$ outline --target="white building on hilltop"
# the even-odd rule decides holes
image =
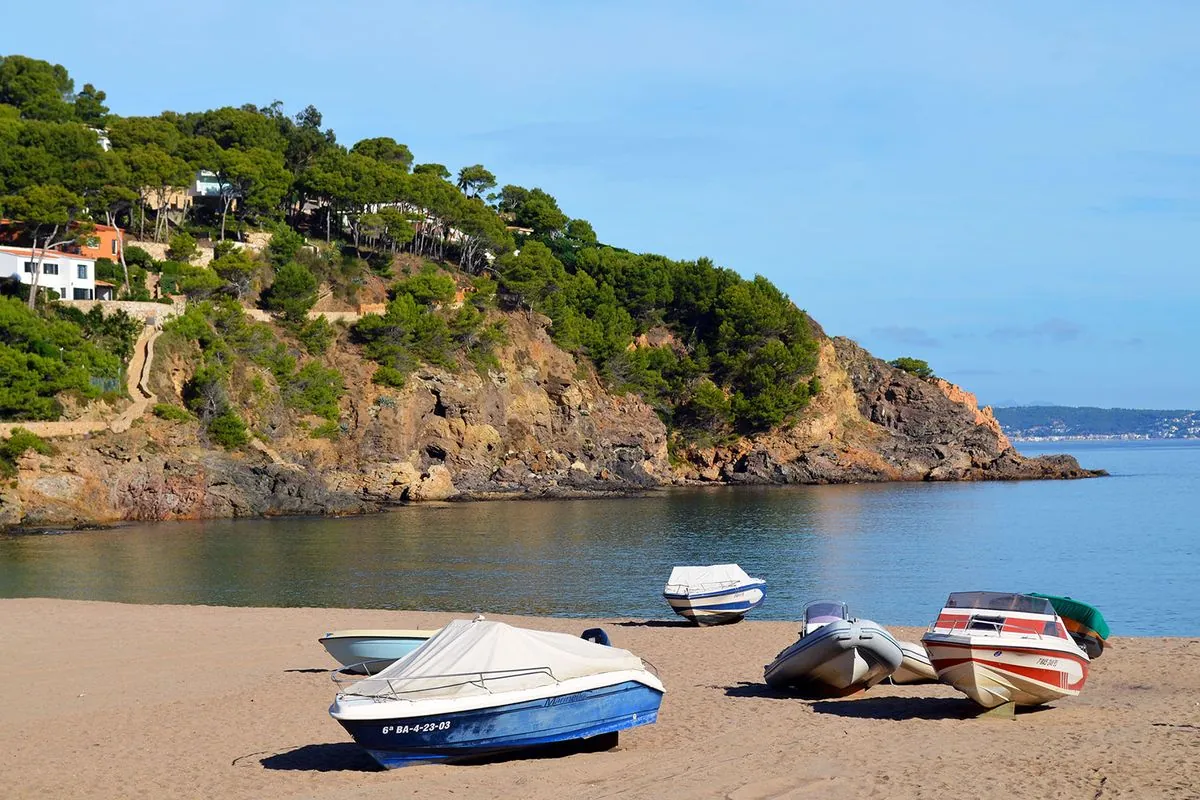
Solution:
[[[62,300],[113,300],[115,286],[109,283],[96,280],[95,269],[96,259],[73,254],[49,251],[42,262],[39,288],[53,290]],[[0,247],[0,279],[15,277],[26,285],[31,285],[38,256],[30,248],[10,247]]]

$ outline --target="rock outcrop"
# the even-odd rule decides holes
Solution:
[[[295,514],[355,514],[402,502],[513,497],[561,497],[633,492],[672,483],[831,483],[908,480],[965,480],[1087,477],[1103,473],[1083,469],[1069,456],[1026,459],[1012,447],[987,409],[979,410],[972,395],[944,382],[922,380],[887,365],[849,340],[822,338],[818,371],[822,391],[790,427],[714,447],[684,447],[668,459],[668,432],[653,410],[635,395],[617,396],[605,390],[589,367],[554,345],[547,333],[548,319],[510,314],[509,343],[499,354],[499,367],[485,372],[421,368],[401,391],[377,386],[369,381],[374,367],[346,347],[328,357],[345,377],[350,391],[343,400],[342,433],[332,441],[308,433],[321,420],[292,420],[280,409],[266,409],[256,425],[270,440],[238,453],[204,445],[198,424],[143,417],[129,431],[58,440],[53,456],[28,454],[20,460],[17,480],[0,488],[0,525],[43,527],[105,524],[120,521]],[[185,366],[178,353],[156,362],[153,386],[161,399],[177,401]]]
[[[731,446],[687,449],[684,476],[690,480],[736,483],[834,483],[880,481],[953,480],[999,480],[1094,477],[1105,473],[1081,468],[1070,455],[1026,459],[1014,449],[988,409],[979,410],[973,396],[944,381],[926,381],[885,364],[848,339],[838,338],[822,342],[818,372],[823,390],[794,426],[738,441]]]

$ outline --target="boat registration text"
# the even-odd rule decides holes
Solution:
[[[442,721],[438,722],[422,723],[410,725],[406,725],[382,726],[381,734],[408,734],[415,733],[419,734],[446,730],[450,729],[452,723],[449,721]]]

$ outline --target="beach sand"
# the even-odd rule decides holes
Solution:
[[[616,750],[464,766],[436,765],[381,772],[326,712],[335,691],[326,671],[336,665],[316,640],[326,630],[345,628],[432,628],[463,615],[344,609],[274,609],[136,605],[43,599],[6,599],[0,610],[0,798],[520,798],[524,800],[575,798],[1024,798],[1200,797],[1200,639],[1120,638],[1095,663],[1083,694],[1007,720],[973,718],[977,707],[947,686],[880,686],[850,699],[813,701],[775,695],[762,684],[762,667],[795,638],[796,623],[751,621],[719,628],[697,628],[670,622],[493,617],[525,626],[574,633],[599,623],[614,641],[656,665],[667,688],[658,724],[623,733]],[[920,630],[894,628],[901,638],[919,639]]]

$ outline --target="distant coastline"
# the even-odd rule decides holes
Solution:
[[[1200,439],[1200,410],[1165,410],[1051,406],[994,407],[993,413],[1006,435],[1013,441],[1132,440],[1175,440]]]
[[[1010,441],[1021,443],[1054,442],[1112,441],[1200,441],[1200,436],[1193,435],[1181,436],[1155,436],[1131,434],[1093,434],[1091,435],[1083,435],[1009,436]]]

